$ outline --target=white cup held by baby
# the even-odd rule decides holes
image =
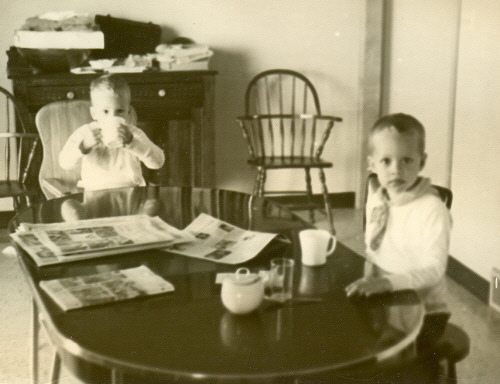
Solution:
[[[264,294],[264,283],[260,275],[253,274],[246,268],[239,268],[234,275],[225,278],[222,284],[221,297],[223,304],[231,313],[240,315],[250,313],[259,307],[263,300]]]
[[[100,125],[102,137],[103,144],[110,148],[117,148],[122,146],[123,144],[122,140],[119,136],[119,129],[121,125],[125,125],[126,123],[125,119],[121,117],[117,116],[110,116],[100,121]]]
[[[301,243],[302,261],[303,265],[311,266],[324,265],[326,262],[326,258],[334,252],[337,240],[336,237],[325,230],[315,229],[307,229],[309,230],[304,230],[299,233],[300,245]]]

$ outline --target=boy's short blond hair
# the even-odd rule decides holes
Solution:
[[[410,115],[402,113],[397,113],[395,114],[390,114],[382,117],[374,123],[369,134],[369,151],[372,152],[373,148],[372,139],[374,134],[383,130],[393,128],[399,133],[405,135],[418,135],[419,149],[423,155],[425,151],[425,129],[421,122],[414,117]]]
[[[127,97],[129,101],[131,97],[130,85],[129,87],[128,83],[122,77],[116,74],[107,74],[93,80],[90,85],[90,95],[92,99],[92,93],[96,91],[107,91]]]

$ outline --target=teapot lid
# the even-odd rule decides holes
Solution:
[[[231,276],[227,277],[224,281],[228,280],[237,285],[249,285],[253,284],[258,281],[262,279],[261,278],[258,274],[250,273],[249,269],[247,268],[240,268],[236,270],[236,272]]]

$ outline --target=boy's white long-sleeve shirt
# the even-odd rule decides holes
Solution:
[[[370,226],[367,227],[365,239],[367,239],[367,258],[369,262],[364,274],[380,274],[389,279],[394,290],[415,289],[423,300],[428,312],[446,310],[446,294],[445,275],[448,256],[451,226],[452,225],[450,213],[438,196],[427,194],[403,205],[390,207],[386,231],[379,248],[375,251],[370,248],[368,239],[371,239]],[[374,205],[378,204],[375,197],[369,198],[366,205],[367,217],[367,222],[370,222],[370,213]]]
[[[134,126],[128,126],[133,137],[130,144],[123,148],[110,149],[102,144],[98,144],[88,154],[83,154],[80,149],[84,136],[91,134],[91,123],[80,127],[71,134],[59,155],[59,165],[66,170],[72,170],[81,160],[81,186],[86,190],[98,190],[124,187],[141,186],[146,184],[142,174],[141,161],[149,169],[158,169],[162,167],[165,160],[165,156],[162,150],[152,142],[142,130]]]

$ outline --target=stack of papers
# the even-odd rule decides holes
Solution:
[[[39,266],[62,263],[72,261],[155,248],[160,248],[174,244],[191,241],[195,238],[188,233],[177,229],[169,225],[158,217],[152,217],[144,215],[125,216],[77,221],[73,222],[46,224],[40,224],[22,223],[16,231],[11,236],[33,259]]]
[[[143,265],[138,267],[123,270],[119,270],[84,276],[41,281],[40,286],[64,311],[84,307],[113,302],[174,291],[174,286],[158,275],[154,273],[147,267]]]
[[[159,218],[145,215],[135,215],[48,224],[40,224],[22,223],[11,237],[31,256],[38,266],[54,264],[156,248],[172,253],[224,264],[238,264],[248,261],[260,253],[277,234],[245,230],[206,214],[202,213],[182,231],[171,226]],[[289,243],[281,238],[280,242]]]
[[[104,34],[99,31],[31,31],[19,30],[15,31],[14,40],[14,46],[22,48],[39,49],[104,49]]]
[[[209,67],[209,61],[213,53],[207,45],[195,44],[181,44],[173,45],[161,44],[156,47],[156,53],[154,56],[159,63],[161,70],[171,71],[180,70],[207,70]]]

